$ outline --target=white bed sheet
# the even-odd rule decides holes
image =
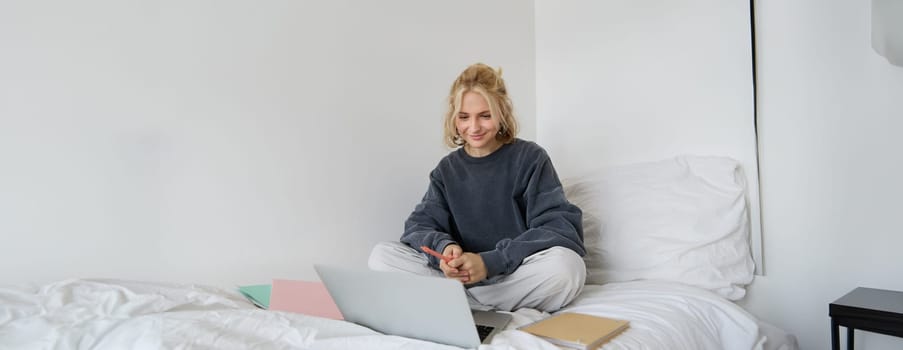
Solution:
[[[351,323],[283,312],[275,312],[257,309],[234,291],[207,286],[108,280],[83,280],[73,279],[36,287],[0,287],[0,349],[195,349],[457,349],[453,347],[407,338],[384,335]],[[797,349],[795,339],[772,326],[764,333],[756,319],[738,306],[708,291],[671,282],[637,281],[602,285],[588,285],[578,299],[565,310],[631,320],[631,328],[605,345],[602,349],[764,349]],[[558,350],[554,345],[514,329],[549,315],[535,310],[524,309],[511,314],[515,317],[508,329],[497,335],[491,344],[481,346],[480,350],[521,349]]]

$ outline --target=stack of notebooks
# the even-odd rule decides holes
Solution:
[[[340,320],[344,319],[342,315],[324,285],[320,282],[278,279],[274,279],[271,285],[251,285],[239,287],[239,292],[255,305],[260,308],[277,311],[287,311]]]
[[[629,321],[612,319],[579,313],[561,313],[551,317],[523,326],[518,329],[542,338],[554,344],[571,348],[589,350],[598,348],[625,330],[629,327]]]

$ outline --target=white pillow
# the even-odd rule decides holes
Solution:
[[[754,268],[749,242],[749,219],[745,178],[737,161],[723,157],[682,156],[662,161],[633,164],[605,169],[588,175],[563,181],[567,199],[583,210],[584,237],[587,254],[584,258],[588,269],[587,282],[594,284],[645,279],[676,281],[710,290],[731,300],[738,300],[745,295],[744,287],[752,281]]]

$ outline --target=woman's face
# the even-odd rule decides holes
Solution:
[[[490,113],[489,105],[481,94],[470,91],[463,95],[459,114],[456,116],[455,125],[459,135],[466,141],[465,151],[472,156],[478,157],[487,155],[499,148],[500,143],[496,138],[499,128],[497,121],[493,119]]]

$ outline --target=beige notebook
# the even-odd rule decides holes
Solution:
[[[518,329],[540,337],[554,344],[579,349],[596,349],[629,327],[629,321],[619,320],[584,314],[574,313],[561,313],[551,317],[523,326]]]

